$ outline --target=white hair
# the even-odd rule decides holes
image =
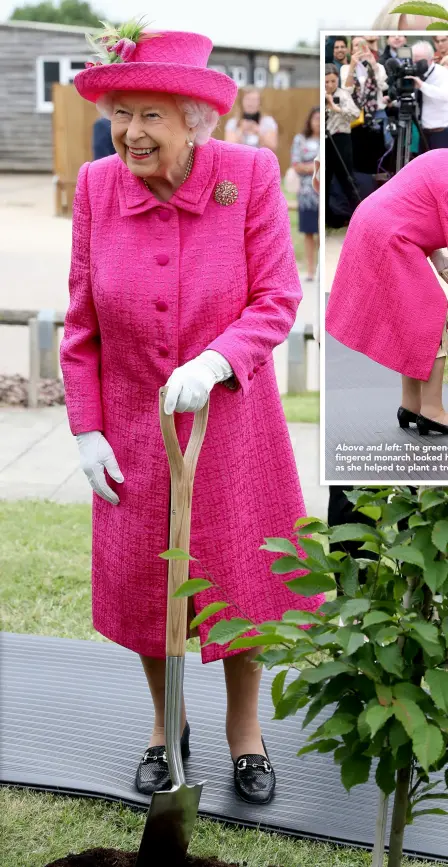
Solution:
[[[417,42],[412,46],[412,51],[413,53],[417,51],[424,54],[428,60],[428,61],[432,61],[435,53],[432,44],[426,40],[421,40]]]
[[[186,126],[195,131],[195,144],[199,146],[207,143],[216,127],[219,120],[219,112],[208,103],[179,95],[173,94],[175,102],[180,111],[184,113]],[[99,98],[96,104],[98,110],[101,115],[110,119],[112,115],[116,92],[112,91]]]

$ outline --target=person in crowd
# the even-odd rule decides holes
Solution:
[[[384,66],[376,60],[363,36],[354,36],[351,41],[352,54],[349,64],[341,69],[341,88],[351,95],[356,106],[362,111],[363,123],[353,127],[352,132],[353,162],[355,171],[370,175],[376,174],[378,164],[386,149],[384,131],[386,120],[386,103],[384,99],[384,92],[386,88],[387,75]]]
[[[231,112],[238,89],[233,79],[206,66],[213,44],[207,37],[192,33],[147,30],[131,21],[119,28],[96,36],[101,61],[76,74],[73,85],[110,120],[116,155],[80,167],[73,210],[73,242],[69,283],[70,299],[60,351],[69,424],[79,446],[81,465],[93,490],[92,612],[95,630],[140,656],[154,704],[154,726],[150,742],[136,769],[136,787],[147,794],[171,787],[164,737],[167,562],[158,556],[169,547],[170,471],[160,431],[159,388],[166,387],[162,411],[173,416],[181,452],[186,450],[195,413],[209,403],[207,431],[196,471],[191,522],[191,551],[205,563],[221,589],[210,588],[194,600],[195,613],[225,596],[231,607],[199,627],[203,663],[223,659],[227,694],[226,728],[236,793],[244,800],[257,805],[269,803],[275,790],[275,773],[267,755],[258,718],[261,668],[253,662],[258,650],[228,652],[228,647],[204,642],[214,621],[234,616],[236,606],[256,622],[281,619],[286,609],[317,610],[324,597],[296,595],[270,568],[275,556],[259,549],[265,536],[294,536],[294,522],[306,512],[275,373],[273,348],[284,342],[295,320],[301,292],[278,160],[270,150],[228,144],[211,137],[219,118]],[[189,756],[189,728],[184,704],[181,712],[182,756]],[[203,567],[191,561],[189,578],[199,577]]]
[[[304,234],[304,243],[307,272],[306,280],[310,281],[315,278],[318,244],[318,233],[319,197],[314,190],[312,184],[312,178],[314,173],[315,159],[319,156],[320,142],[320,107],[315,107],[310,110],[302,133],[295,136],[291,151],[291,163],[300,178],[300,185],[298,195],[298,224],[299,232]]]
[[[263,113],[261,103],[261,94],[259,89],[254,87],[244,88],[239,97],[236,115],[227,121],[225,128],[225,140],[229,142],[249,145],[255,147],[267,147],[275,153],[278,145],[278,127],[274,118]]]
[[[420,141],[420,148],[421,152],[429,149],[444,148],[448,147],[448,68],[434,62],[434,49],[429,41],[422,40],[412,45],[412,57],[414,62],[421,60],[427,60],[429,66],[427,71],[422,78],[412,76],[415,86],[421,95],[421,113],[420,120],[423,132]]]
[[[347,91],[338,86],[338,71],[333,64],[325,64],[325,128],[326,132],[325,155],[325,217],[327,226],[340,226],[339,222],[335,220],[330,209],[330,192],[332,178],[336,176],[346,196],[352,211],[357,207],[359,196],[353,174],[353,159],[350,122],[359,117],[360,111]]]
[[[105,117],[100,117],[95,122],[93,126],[92,137],[92,144],[93,160],[96,160],[115,154],[115,149],[113,145],[111,131],[111,123],[109,119]]]
[[[379,59],[379,38],[376,34],[369,33],[364,36],[365,41],[372,55],[377,62]]]
[[[334,38],[333,49],[333,57],[331,61],[340,73],[341,66],[348,64],[348,41],[346,36],[337,36]],[[339,78],[339,84],[340,82],[340,76]]]
[[[352,218],[343,244],[326,312],[326,329],[335,339],[386,367],[402,374],[402,403],[398,410],[398,421],[402,428],[414,423],[422,434],[433,432],[448,435],[448,414],[443,407],[442,390],[447,350],[446,322],[447,316],[447,297],[427,258],[432,253],[435,267],[444,280],[448,274],[448,260],[439,251],[448,245],[448,149],[440,148],[420,155],[410,162],[385,184],[360,204]]]
[[[433,40],[435,49],[434,62],[438,63],[444,66],[448,65],[448,33],[446,34],[443,33],[439,35],[438,34],[434,35]]]
[[[393,34],[387,37],[385,49],[378,59],[380,64],[384,67],[389,59],[398,57],[398,50],[407,45],[407,38],[405,35]]]

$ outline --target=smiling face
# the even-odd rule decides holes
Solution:
[[[348,48],[345,42],[341,40],[336,40],[334,44],[333,54],[335,59],[340,62],[345,62],[348,52]]]
[[[389,46],[397,50],[399,48],[405,45],[406,41],[407,41],[406,36],[393,35],[388,37],[387,42]]]
[[[177,105],[173,96],[169,94],[146,92],[121,92],[113,95],[111,119],[111,129],[113,144],[119,156],[135,176],[147,178],[154,177],[171,179],[176,171],[183,166],[190,150],[187,141],[195,138],[187,126],[184,115]]]
[[[440,35],[434,36],[434,41],[438,54],[443,57],[448,54],[448,34],[446,35]]]
[[[325,89],[326,93],[331,94],[335,93],[335,92],[338,87],[338,76],[332,73],[330,73],[325,76]]]

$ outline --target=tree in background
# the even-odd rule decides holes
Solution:
[[[27,5],[15,8],[9,20],[13,20],[36,21],[40,22],[84,26],[97,28],[101,28],[102,13],[97,13],[92,10],[89,3],[81,0],[63,0],[57,5],[50,0],[46,0],[36,5]]]

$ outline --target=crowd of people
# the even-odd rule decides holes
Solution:
[[[417,41],[408,49],[406,35],[396,33],[388,37],[382,51],[379,37],[369,34],[365,36],[334,36],[327,39],[325,57],[325,92],[326,222],[328,226],[341,226],[350,217],[359,201],[374,190],[379,176],[386,177],[392,175],[397,165],[397,130],[404,92],[411,95],[412,107],[411,135],[406,161],[428,150],[448,146],[448,35],[440,34]],[[418,74],[406,75],[399,68],[409,63]]]

